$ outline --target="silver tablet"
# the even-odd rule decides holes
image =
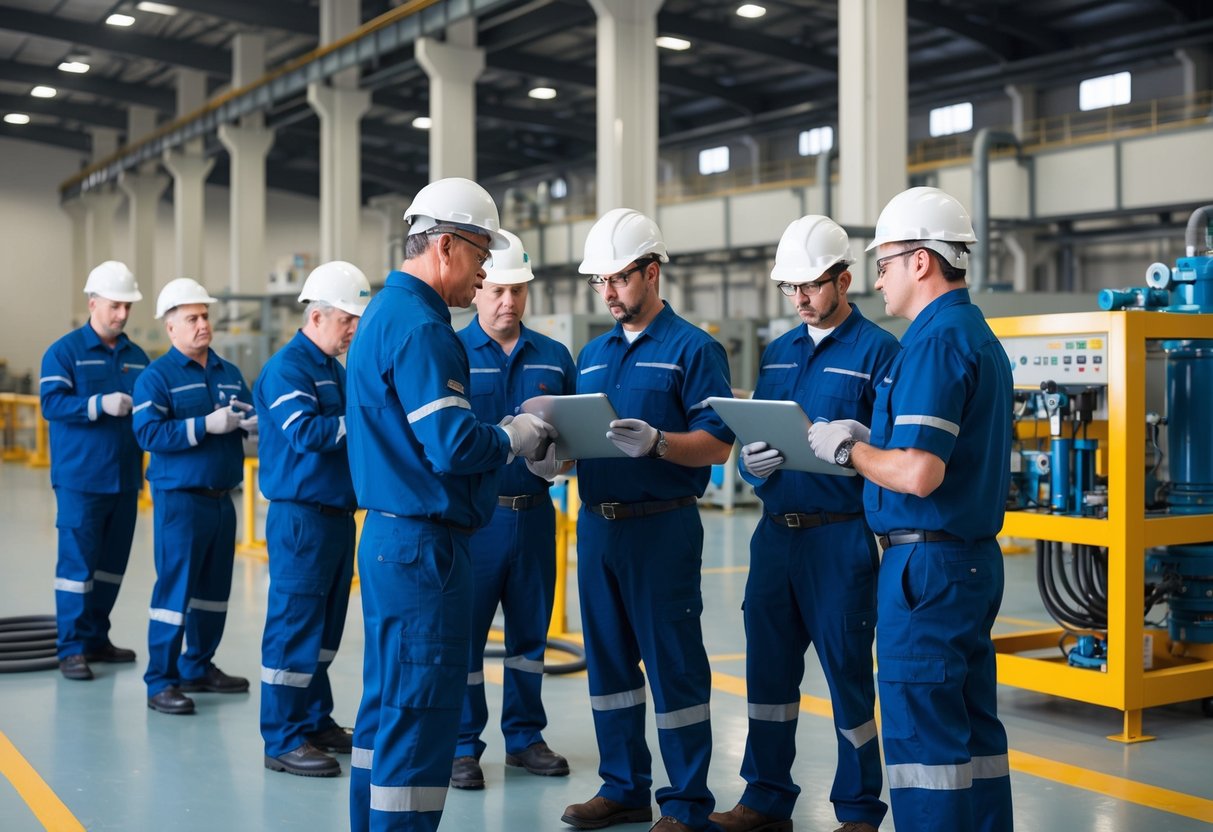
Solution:
[[[553,395],[537,396],[524,401],[521,406],[522,412],[534,414],[555,427],[558,432],[556,443],[556,458],[561,459],[588,459],[628,456],[606,437],[610,422],[618,418],[607,396],[601,393],[557,396]]]
[[[841,476],[855,476],[854,470],[821,461],[813,452],[806,438],[811,422],[798,403],[787,401],[710,397],[706,401],[733,431],[743,445],[760,441],[780,450],[785,460],[783,467],[793,470]]]

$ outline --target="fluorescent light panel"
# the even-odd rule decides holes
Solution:
[[[24,125],[30,123],[30,116],[23,113],[9,113],[4,116],[3,121],[6,123],[17,125]]]
[[[557,91],[549,87],[537,87],[532,89],[528,92],[528,96],[534,99],[543,100],[550,100],[557,97]]]
[[[690,48],[691,44],[689,41],[680,38],[668,36],[658,36],[656,39],[656,46],[675,51],[684,51]]]
[[[172,16],[177,14],[179,9],[173,6],[155,2],[145,2],[138,2],[136,6],[138,10],[161,15]]]
[[[115,13],[108,16],[105,21],[107,25],[119,27],[130,27],[135,21],[135,17],[124,14]]]
[[[432,124],[432,119],[427,116],[419,116],[414,118],[411,123],[414,128],[422,130],[427,130],[431,128]]]
[[[752,4],[744,4],[737,9],[736,13],[739,17],[754,19],[762,17],[766,14],[766,8],[760,5]]]
[[[60,63],[57,68],[62,71],[77,74],[87,73],[90,69],[90,65],[84,62],[75,60],[68,60]]]
[[[41,85],[31,88],[30,95],[37,98],[44,98],[48,99],[57,96],[57,90],[52,87]]]

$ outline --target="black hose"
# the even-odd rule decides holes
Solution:
[[[0,673],[20,672],[53,669],[58,667],[56,621],[54,616],[28,615],[0,619]]]

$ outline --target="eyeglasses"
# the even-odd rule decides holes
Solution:
[[[835,282],[838,276],[833,276],[822,280],[812,282],[798,283],[781,282],[777,284],[778,289],[786,296],[791,297],[795,296],[798,291],[809,297],[815,296],[820,293],[825,286]]]
[[[487,248],[453,230],[434,229],[425,233],[430,234],[448,234],[461,240],[478,250],[481,254],[477,256],[478,266],[484,266],[491,255],[491,251]]]
[[[605,286],[609,284],[611,288],[620,289],[626,286],[631,275],[641,271],[645,268],[645,264],[640,264],[614,275],[605,276],[601,275],[593,275],[587,278],[587,283],[596,290],[600,290]]]
[[[918,247],[886,256],[875,261],[878,279],[883,277],[889,261],[893,259],[907,255],[913,254],[921,250],[927,250],[921,247]]]

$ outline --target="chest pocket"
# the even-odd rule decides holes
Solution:
[[[173,418],[187,418],[206,415],[214,410],[215,404],[211,399],[211,394],[205,383],[199,383],[178,388],[170,392],[172,414]]]
[[[578,393],[611,393],[607,388],[609,377],[607,364],[589,365],[579,371],[576,388]]]
[[[480,371],[473,369],[470,374],[470,388],[469,393],[472,398],[493,395],[497,390],[503,374],[497,371]]]
[[[754,394],[754,398],[773,400],[790,400],[793,396],[793,386],[800,368],[793,364],[764,365],[761,369]]]
[[[147,366],[144,364],[129,364],[124,362],[120,365],[119,386],[123,392],[132,393],[136,381],[143,370]]]
[[[560,370],[544,365],[523,365],[522,370],[522,383],[524,398],[541,395],[559,395],[564,393],[565,384],[564,375]]]
[[[111,372],[108,362],[97,359],[95,363],[91,360],[76,364],[74,370],[76,388],[79,394],[89,396],[99,393],[113,392],[114,385],[111,379]]]
[[[685,416],[682,411],[680,391],[681,371],[664,367],[645,366],[638,363],[633,369],[627,382],[630,388],[627,392],[627,412],[618,414],[622,417],[640,418],[659,428],[676,431],[685,430],[686,426]]]
[[[322,382],[315,385],[315,389],[320,413],[325,416],[342,415],[343,409],[340,392],[336,383],[328,383]]]

